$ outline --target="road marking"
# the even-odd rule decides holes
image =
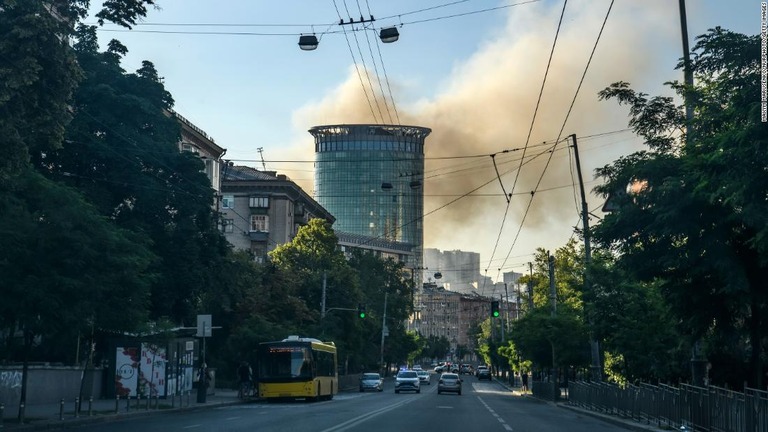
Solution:
[[[397,408],[412,402],[416,398],[409,398],[402,401],[359,416],[324,430],[321,432],[338,432],[345,431],[361,423],[379,415]]]
[[[455,407],[451,406],[437,406],[438,409],[452,409]]]
[[[231,417],[224,419],[228,421],[240,419],[242,417],[237,416],[239,417]]]
[[[507,431],[513,431],[513,428],[506,423],[504,419],[495,412],[482,398],[478,396],[478,399],[483,405],[500,423]]]
[[[187,429],[196,428],[202,426],[199,424],[194,424],[196,425],[191,425],[183,427],[183,429]]]

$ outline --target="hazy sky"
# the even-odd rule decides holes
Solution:
[[[127,32],[102,30],[99,35],[102,46],[115,37],[130,49],[123,66],[133,72],[143,60],[152,60],[176,102],[175,109],[227,148],[226,159],[263,169],[258,148],[262,148],[265,167],[287,175],[312,194],[314,146],[307,130],[315,125],[349,123],[388,123],[424,126],[433,129],[426,142],[425,195],[425,247],[480,252],[482,270],[495,279],[500,271],[523,271],[537,246],[553,250],[563,245],[580,225],[578,187],[572,153],[564,142],[548,153],[555,139],[577,134],[589,208],[599,217],[603,200],[589,192],[596,184],[594,169],[641,148],[640,141],[627,130],[627,109],[611,101],[598,102],[596,93],[617,80],[629,81],[634,89],[653,95],[670,93],[663,82],[682,79],[682,72],[673,68],[683,53],[677,0],[616,0],[567,122],[566,117],[611,0],[569,0],[534,122],[533,118],[564,1],[486,0],[282,0],[158,0],[159,8],[150,12],[144,23]],[[697,36],[716,26],[751,35],[760,31],[760,0],[686,0],[690,46]],[[350,32],[351,27],[338,25],[339,17],[360,19],[361,11],[364,18],[375,17],[369,31]],[[317,51],[302,51],[297,46],[299,35],[314,33],[321,39]],[[400,40],[390,44],[379,43],[378,29],[395,25],[400,29]],[[494,154],[505,192],[514,194],[508,206],[489,155]],[[519,168],[526,142],[525,163]]]

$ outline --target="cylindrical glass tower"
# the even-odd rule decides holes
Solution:
[[[414,126],[358,124],[354,125],[333,125],[312,127],[309,131],[315,138],[315,170],[314,185],[315,199],[336,218],[335,230],[405,243],[412,245],[415,262],[407,264],[421,268],[423,243],[423,198],[424,142],[432,129]]]

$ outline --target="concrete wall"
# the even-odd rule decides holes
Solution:
[[[102,383],[104,374],[102,369],[88,370],[87,374],[83,376],[83,369],[78,367],[50,366],[29,366],[27,382],[27,405],[59,402],[63,397],[66,403],[74,402],[75,398],[80,396],[81,382],[84,387],[83,395],[86,400],[90,396],[97,400],[102,397]],[[0,403],[4,404],[6,412],[15,412],[18,408],[21,393],[22,377],[22,367],[0,367]]]

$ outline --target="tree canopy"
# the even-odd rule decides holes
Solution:
[[[765,277],[768,261],[768,202],[765,195],[768,190],[768,124],[761,121],[760,68],[760,37],[738,34],[716,27],[697,39],[691,64],[695,79],[693,89],[676,82],[669,84],[680,96],[687,96],[696,114],[688,125],[681,106],[676,106],[672,97],[654,97],[632,90],[627,82],[615,83],[600,93],[602,99],[614,99],[630,108],[630,125],[646,142],[648,149],[622,158],[597,171],[606,183],[596,189],[604,195],[613,194],[618,208],[594,228],[594,240],[617,255],[617,266],[639,281],[658,287],[681,333],[687,335],[689,343],[703,339],[709,359],[721,359],[721,363],[711,365],[714,379],[737,385],[748,379],[751,385],[761,387],[765,373],[768,288]],[[729,369],[732,364],[741,364],[744,375]],[[614,194],[630,186],[630,194]]]

